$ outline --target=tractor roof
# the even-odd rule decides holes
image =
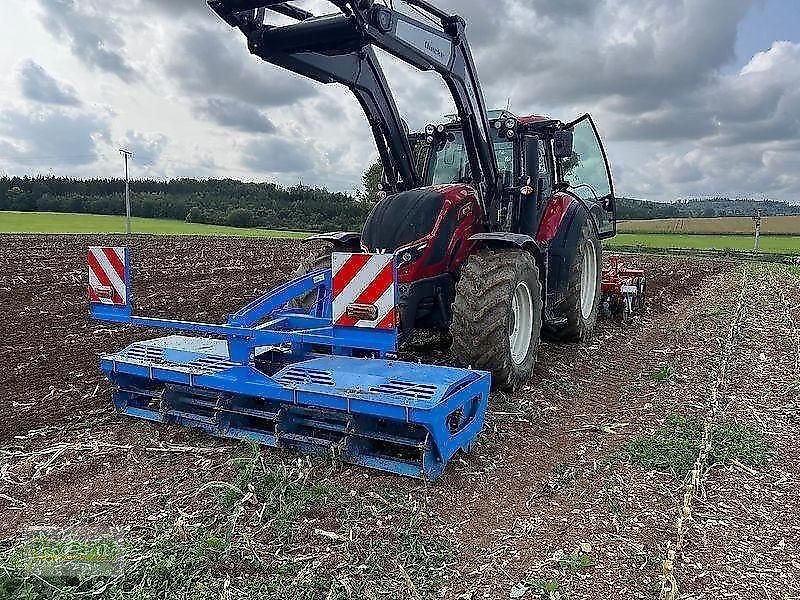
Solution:
[[[530,115],[518,117],[518,121],[523,125],[531,125],[536,123],[552,121],[555,120],[551,117],[539,115]]]
[[[524,127],[545,124],[549,124],[560,125],[560,121],[549,116],[535,114],[524,116],[518,116],[506,110],[497,110],[488,110],[487,116],[490,122],[500,119],[512,118],[517,120],[518,123]],[[457,114],[449,114],[442,117],[439,122],[445,124],[448,128],[461,123]]]

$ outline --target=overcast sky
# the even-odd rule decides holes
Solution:
[[[137,152],[132,171],[137,177],[220,176],[319,185],[346,192],[359,186],[360,174],[376,154],[365,120],[354,100],[342,88],[311,83],[260,61],[247,52],[244,38],[215,17],[201,0],[0,0],[0,174],[120,175],[122,162],[116,150],[124,144]],[[681,196],[725,194],[800,200],[800,0],[439,0],[436,4],[464,15],[489,106],[504,108],[510,98],[512,112],[548,114],[566,120],[584,112],[592,112],[606,140],[619,194],[665,200]],[[386,67],[402,113],[417,128],[453,109],[439,80],[388,60]],[[327,3],[312,0],[296,3],[311,9]]]

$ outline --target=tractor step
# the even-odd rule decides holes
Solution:
[[[325,355],[287,365],[270,376],[258,369],[258,355],[253,363],[231,360],[226,341],[176,335],[132,344],[119,353],[101,356],[101,367],[114,385],[114,403],[122,413],[157,422],[197,428],[221,437],[253,440],[262,444],[324,454],[334,452],[345,461],[409,476],[436,479],[455,452],[467,449],[484,424],[490,385],[488,373],[391,360]]]

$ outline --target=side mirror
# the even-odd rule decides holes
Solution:
[[[573,150],[573,132],[570,130],[559,130],[554,132],[554,156],[558,159],[565,159],[571,157]]]

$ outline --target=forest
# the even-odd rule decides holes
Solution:
[[[137,180],[130,182],[132,216],[184,220],[190,222],[241,227],[258,227],[312,231],[359,229],[371,206],[362,198],[321,188],[299,185],[286,187],[273,183],[251,183],[228,179],[174,179],[169,181]],[[119,179],[76,179],[61,177],[0,177],[0,210],[105,214],[124,214],[124,181]]]

